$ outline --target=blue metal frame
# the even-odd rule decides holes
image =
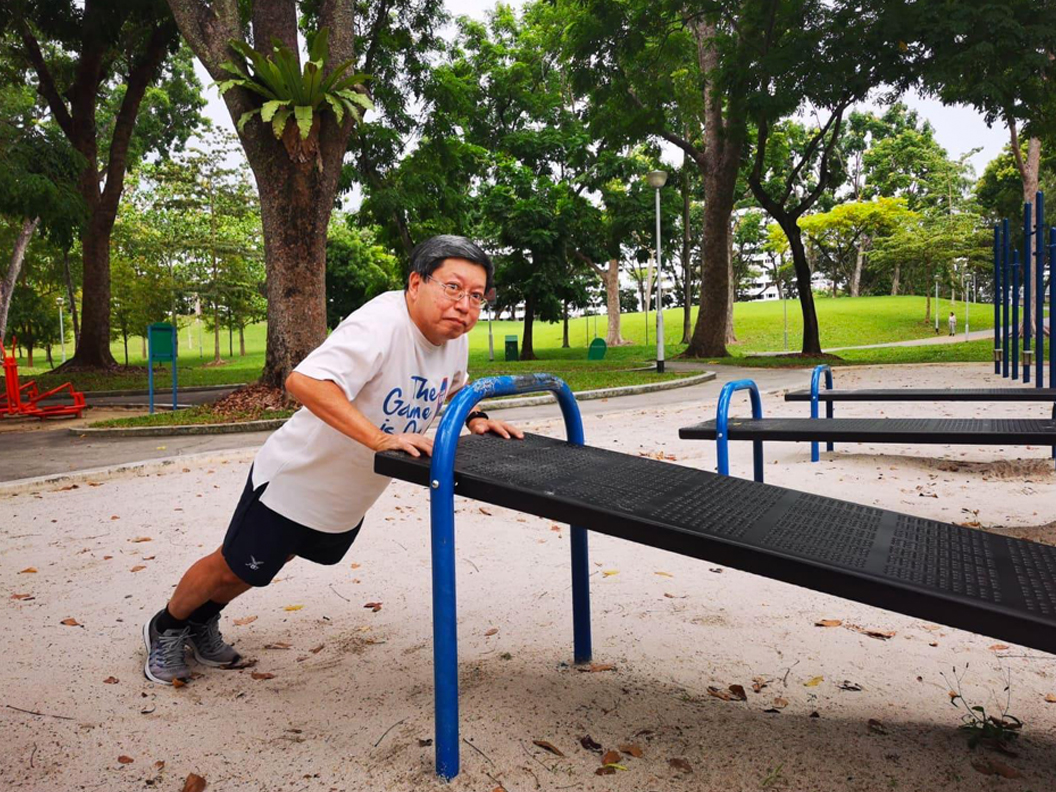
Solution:
[[[1013,250],[1012,258],[1011,340],[1012,359],[1011,364],[1011,380],[1019,380],[1019,346],[1020,336],[1019,313],[1020,263],[1018,250]]]
[[[761,397],[754,381],[745,379],[727,383],[720,393],[717,409],[716,425],[716,439],[718,463],[718,471],[720,475],[729,476],[728,425],[728,415],[730,402],[733,394],[740,390],[748,390],[750,395],[753,419],[762,419]],[[763,441],[753,441],[754,481],[764,482],[763,455]]]
[[[820,380],[824,371],[825,377],[826,390],[833,390],[833,377],[830,366],[821,363],[813,369],[811,383],[811,419],[819,418]],[[815,440],[811,445],[811,461],[816,462],[820,461],[819,443]],[[826,418],[834,418],[834,403],[830,399],[826,404]],[[834,450],[833,442],[828,442],[825,449],[830,452]]]
[[[1032,207],[1031,203],[1024,203],[1024,241],[1023,274],[1022,278],[1023,288],[1023,349],[1024,353],[1023,380],[1024,384],[1029,384],[1031,380],[1031,365],[1030,356],[1032,336],[1031,327],[1031,284],[1032,254],[1031,250],[1032,234]]]
[[[1002,220],[1001,269],[1002,273],[1001,282],[1002,306],[1002,378],[1008,378],[1010,373],[1009,368],[1010,359],[1009,314],[1010,268],[1010,245],[1009,222],[1007,218]]]
[[[1044,371],[1044,354],[1045,346],[1043,325],[1044,321],[1044,275],[1045,255],[1044,232],[1044,193],[1039,191],[1036,196],[1035,249],[1036,266],[1035,271],[1036,304],[1035,321],[1036,334],[1035,355],[1035,385],[1039,388],[1044,387],[1043,375]]]
[[[451,401],[438,427],[430,466],[435,714],[436,773],[449,781],[459,773],[459,721],[456,584],[454,540],[454,465],[458,439],[467,416],[482,398],[546,391],[554,393],[562,411],[569,443],[584,445],[584,433],[579,409],[572,392],[561,379],[547,374],[482,378],[461,389]],[[574,659],[576,663],[589,662],[592,656],[590,625],[588,543],[586,528],[572,526],[571,535]]]
[[[995,224],[994,229],[993,258],[993,275],[994,337],[994,374],[1000,374],[1001,366],[999,355],[1001,348],[1001,312],[1000,296],[1001,292],[1000,275],[1000,227]]]
[[[1053,334],[1056,327],[1056,227],[1050,229],[1049,254],[1049,297],[1050,301],[1049,320],[1050,333],[1049,354],[1049,388],[1056,388],[1056,345]]]

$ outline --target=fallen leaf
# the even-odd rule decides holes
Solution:
[[[156,450],[166,450],[167,447],[165,446],[160,446],[156,447]]]
[[[633,743],[631,744],[625,744],[618,746],[620,751],[635,758],[641,758],[643,755],[643,751],[639,745]]]
[[[753,678],[752,686],[753,692],[758,693],[764,688],[768,686],[768,680],[762,677],[758,676]]]
[[[481,513],[488,516],[492,516],[492,512],[483,507],[478,507],[480,513]]]
[[[133,543],[139,543],[148,542],[152,541],[152,537],[137,537],[130,540]]]
[[[838,688],[841,690],[855,692],[860,692],[862,689],[861,685],[847,680],[842,681],[844,682],[839,683]]]
[[[688,761],[682,758],[671,758],[668,763],[671,767],[681,772],[688,773],[692,773],[694,772],[692,767]]]
[[[368,602],[362,607],[373,610],[371,612],[379,612],[382,608],[382,602]]]
[[[601,776],[608,775],[614,775],[616,772],[616,767],[613,765],[607,765],[600,767],[595,770],[595,775]]]
[[[361,565],[362,564],[354,562],[350,564],[350,568],[355,569],[357,569],[361,567]]]
[[[724,701],[745,701],[747,697],[743,686],[735,684],[730,686],[725,690],[712,686],[707,688],[709,694]]]
[[[881,735],[885,735],[888,733],[882,722],[876,719],[869,719],[867,724],[870,731]]]
[[[129,570],[134,573],[135,572],[141,571],[147,567],[143,565],[135,565]]]
[[[16,600],[24,600],[33,598],[31,594],[27,593],[13,593],[10,598]]]
[[[242,659],[225,667],[230,670],[245,669],[255,667],[259,661],[255,658],[251,659],[247,658],[242,658]]]
[[[109,560],[113,558],[113,556],[111,555],[104,555],[103,558],[103,560]]]
[[[119,679],[113,676],[109,676],[104,680],[104,684],[119,684]]]
[[[837,627],[842,625],[842,620],[838,619],[825,619],[815,622],[815,626],[820,627]]]
[[[601,760],[603,765],[613,765],[619,763],[622,757],[618,751],[614,750],[608,750],[603,756]]]
[[[778,710],[786,708],[788,706],[788,702],[785,698],[777,697],[773,699],[772,706]]]
[[[489,628],[484,634],[485,637],[489,637],[494,635],[498,633],[499,632],[498,628]]]
[[[117,759],[118,762],[122,764],[130,764],[134,762],[134,759],[126,755],[120,755]]]
[[[720,574],[724,571],[720,568],[709,568],[709,572]]]
[[[172,681],[172,686],[175,688],[182,688],[187,684],[179,678],[174,678]]]
[[[578,671],[586,673],[595,673],[609,671],[615,671],[617,667],[613,664],[603,663],[592,663],[586,666],[577,666]]]
[[[264,645],[264,649],[269,649],[288,650],[292,648],[292,645],[286,642],[275,642]]]
[[[71,485],[60,487],[58,491],[68,491],[79,488],[79,485],[75,484],[71,484]]]
[[[207,784],[206,779],[194,773],[190,773],[186,779],[182,792],[203,792],[206,788]]]
[[[896,631],[883,631],[865,628],[855,625],[847,625],[847,628],[860,633],[879,640],[887,640],[896,635]]]
[[[309,650],[312,654],[318,654],[325,646],[325,644],[321,644]]]
[[[120,519],[121,518],[117,515],[112,515],[110,518],[111,521],[115,521]]]
[[[82,626],[73,618],[68,618],[61,621],[61,624],[67,626]]]
[[[608,577],[613,576],[619,574],[619,570],[603,570],[602,573],[603,577]]]
[[[255,615],[244,617],[234,619],[233,622],[236,626],[244,626],[256,621],[258,617]]]
[[[1021,778],[1021,772],[995,758],[983,756],[971,761],[972,768],[985,775],[997,775],[1001,777],[1010,779]]]
[[[603,749],[601,745],[592,739],[590,735],[586,735],[580,739],[580,743],[583,748],[590,751],[601,753]]]
[[[561,757],[565,756],[558,748],[551,743],[544,740],[533,740],[533,744],[557,756]]]
[[[1045,695],[1044,700],[1049,703],[1056,703],[1056,695],[1051,693]]]
[[[162,760],[159,760],[154,763],[154,767],[158,770],[160,770],[164,768],[166,763]]]
[[[816,676],[804,683],[804,687],[815,687],[825,680],[823,676]]]
[[[418,743],[419,747],[430,747],[433,743],[433,739],[429,738],[425,739],[419,738]]]
[[[550,530],[553,532],[557,532],[560,533],[562,529],[560,525],[552,525]]]
[[[284,607],[284,611],[292,612],[293,611],[298,611],[303,609],[304,605],[298,604],[300,605],[289,605]]]
[[[663,571],[657,571],[653,574],[664,577],[673,578],[673,574]]]
[[[1006,650],[1010,648],[1010,646],[1006,644],[994,644],[989,647],[990,650],[995,651],[1002,651]]]
[[[268,672],[251,672],[251,677],[255,680],[267,680],[275,678],[275,674]]]
[[[35,574],[39,571],[33,567],[28,567],[20,571],[19,574]]]

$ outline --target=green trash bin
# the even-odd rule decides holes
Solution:
[[[519,355],[517,339],[517,335],[505,335],[505,361],[519,361]]]

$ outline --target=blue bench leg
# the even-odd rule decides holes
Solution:
[[[590,610],[588,536],[586,528],[571,526],[571,549],[574,649],[574,663],[590,663],[592,652]]]
[[[431,510],[432,532],[433,634],[434,662],[436,769],[438,775],[448,781],[459,773],[459,720],[456,585],[454,541],[454,508],[453,489],[450,483],[434,481]]]

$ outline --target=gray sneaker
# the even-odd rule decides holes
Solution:
[[[147,652],[147,657],[144,667],[145,677],[156,683],[172,685],[175,678],[185,683],[190,679],[190,672],[185,660],[185,644],[190,628],[186,627],[181,630],[171,629],[160,633],[156,626],[157,619],[162,614],[160,610],[143,626],[143,637]]]
[[[201,664],[211,667],[228,667],[241,660],[240,654],[230,645],[223,640],[219,628],[219,614],[200,625],[189,621],[189,631],[186,637],[186,643],[193,651],[195,659]]]

